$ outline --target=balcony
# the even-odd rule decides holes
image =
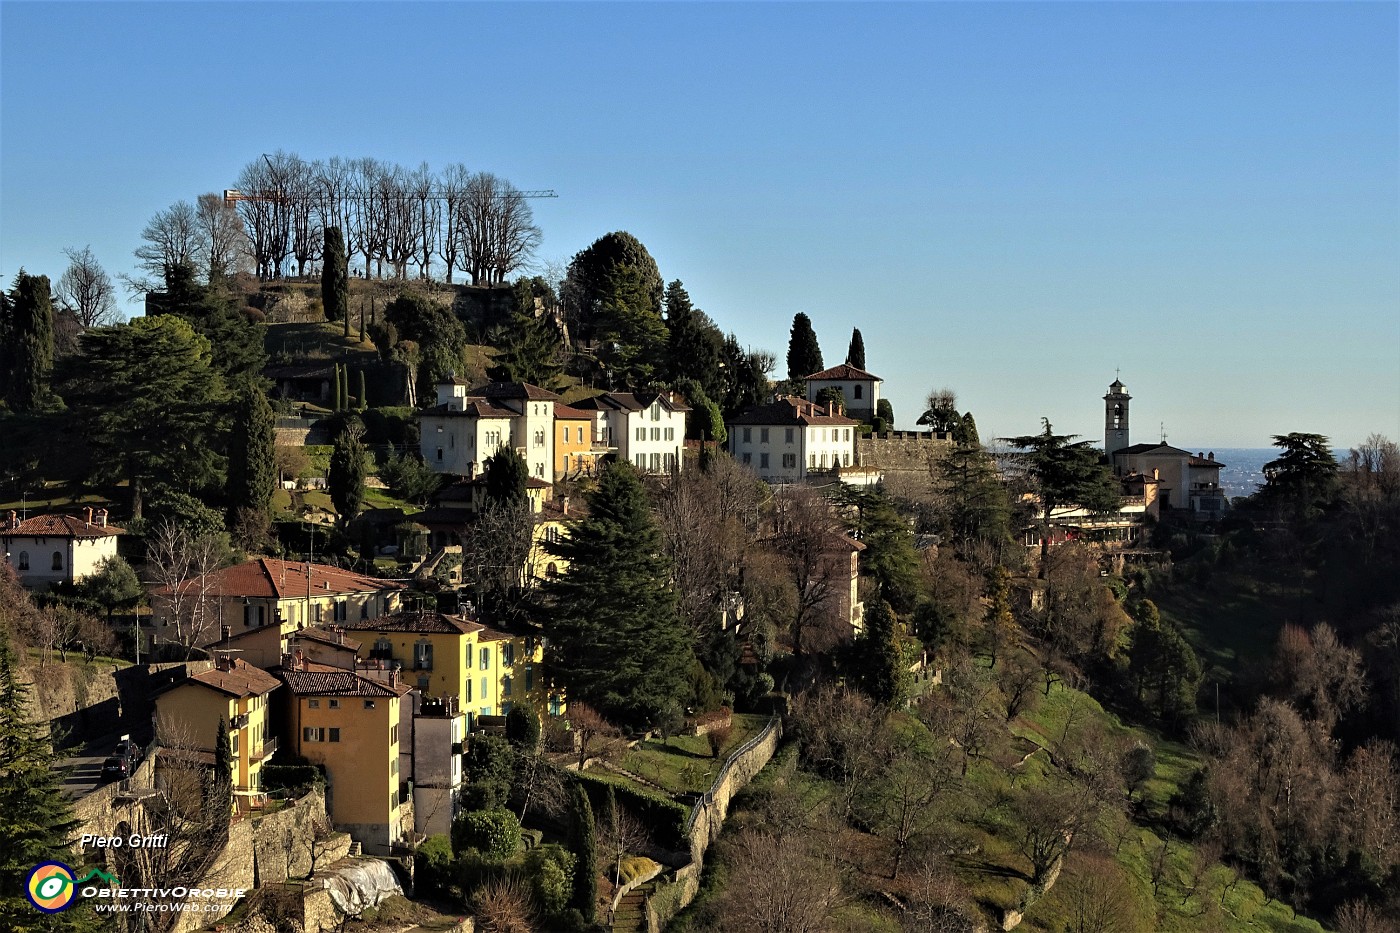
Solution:
[[[277,748],[277,739],[274,737],[264,741],[261,747],[250,756],[253,761],[261,761],[273,755]]]
[[[249,723],[249,714],[244,713],[235,716],[230,724],[230,728],[235,730],[246,728]]]

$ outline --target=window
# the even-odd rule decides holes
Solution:
[[[843,455],[843,466],[850,466],[850,453],[846,451]]]
[[[320,707],[319,700],[314,698],[307,701],[308,708],[317,709]]]
[[[862,398],[863,385],[857,384],[853,386],[853,398],[858,400]]]
[[[455,449],[455,434],[449,436],[449,449]]]
[[[669,427],[665,429],[664,438],[668,441],[674,441],[675,429]]]
[[[742,456],[742,462],[747,465],[751,464],[752,458],[751,453],[745,452]]]
[[[503,697],[508,697],[512,695],[512,676],[506,676],[502,678],[502,685],[501,692]]]
[[[465,682],[465,692],[464,702],[472,702],[473,683],[469,677]]]
[[[551,695],[549,699],[549,711],[551,715],[558,716],[563,714],[563,705],[560,699],[557,695]]]
[[[372,710],[376,708],[375,701],[371,699],[363,700],[363,706],[365,710]]]
[[[501,660],[503,665],[509,667],[513,666],[514,662],[514,645],[507,643],[501,647]]]
[[[783,456],[783,467],[789,469],[795,468],[797,465],[797,455],[793,453],[785,453]]]
[[[399,740],[399,728],[398,724],[392,724],[390,730],[390,740],[391,744],[397,744]]]
[[[433,670],[433,646],[431,642],[425,639],[421,639],[414,644],[414,670]]]
[[[660,472],[661,468],[660,453],[653,453],[650,455],[651,461],[651,472],[655,473]]]
[[[664,468],[667,473],[671,473],[676,469],[675,456],[673,453],[666,453],[663,458]]]
[[[324,605],[317,603],[314,609],[314,620],[316,624],[320,624],[323,620],[323,613]]]
[[[490,666],[490,649],[484,647],[479,649],[479,670],[488,670]]]
[[[482,676],[479,681],[479,699],[484,701],[489,698],[489,687],[488,678]],[[485,708],[483,715],[490,715],[489,708]]]
[[[645,471],[646,455],[642,453],[638,453],[635,457],[635,463],[638,470]]]
[[[63,556],[61,552],[55,551],[52,556],[52,570],[57,571],[61,571],[63,568]]]
[[[785,442],[789,444],[794,442],[794,428],[785,428]]]
[[[655,442],[661,440],[661,429],[658,427],[653,427],[651,430],[651,440]]]
[[[851,431],[848,427],[844,432],[844,441],[849,442],[851,439]]]
[[[303,732],[303,741],[308,743],[313,742],[320,742],[324,741],[325,729],[320,727],[304,727]]]
[[[329,709],[340,709],[340,701],[337,699],[330,699],[329,702]]]
[[[746,426],[743,430],[743,441],[746,443],[750,443],[752,438],[751,439],[751,435],[752,429]]]
[[[769,428],[760,428],[760,442],[765,444],[769,442]]]
[[[534,446],[544,446],[545,442],[545,433],[543,429],[537,429],[534,435]]]
[[[646,441],[646,427],[638,427],[636,430],[636,441]]]
[[[769,466],[769,455],[766,451],[760,454],[760,469],[767,469]]]
[[[340,622],[346,621],[347,617],[347,611],[348,607],[346,601],[341,600],[334,603],[333,621]]]
[[[360,619],[364,620],[369,618],[369,604],[367,600],[360,604]]]
[[[328,741],[334,743],[340,742],[340,735],[341,729],[333,727],[327,730],[328,734]]]
[[[809,469],[816,469],[817,458],[815,453],[811,453],[813,454],[809,454]]]
[[[544,475],[544,466],[543,462],[536,462],[536,476],[542,478]]]
[[[240,750],[240,732],[236,730],[229,734],[230,746],[230,750],[233,755],[237,756]]]
[[[525,668],[525,689],[528,691],[533,689],[533,666],[528,664]]]
[[[661,407],[658,400],[651,405],[651,420],[655,421],[659,421],[661,417]]]
[[[439,446],[436,450],[436,458],[439,462],[443,460],[443,448]]]
[[[398,760],[395,756],[391,761],[391,776],[397,777],[398,773]]]
[[[20,570],[29,570],[30,568],[29,555],[27,551],[23,551],[19,553],[17,567]]]

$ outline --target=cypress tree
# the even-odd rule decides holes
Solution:
[[[908,694],[908,680],[894,616],[888,604],[882,599],[877,597],[867,612],[865,618],[865,630],[858,644],[860,662],[863,669],[861,678],[865,691],[876,704],[891,708],[900,706]]]
[[[48,916],[35,910],[23,894],[28,874],[38,863],[55,860],[75,865],[69,839],[80,823],[73,818],[71,802],[63,784],[46,731],[26,716],[27,688],[18,678],[17,661],[4,632],[0,630],[0,930],[74,930],[94,927],[91,911],[82,906]]]
[[[366,456],[357,425],[352,426],[347,424],[336,439],[329,466],[328,481],[332,502],[343,526],[357,515],[363,501],[366,475]]]
[[[791,329],[789,347],[787,356],[788,378],[793,383],[803,382],[808,376],[825,368],[819,344],[810,319],[805,313],[800,312],[795,315]]]
[[[513,448],[503,446],[485,461],[485,489],[488,505],[506,506],[523,504],[527,497],[527,484],[529,477],[529,468],[525,461]]]
[[[230,514],[235,517],[241,510],[248,510],[262,517],[264,526],[269,519],[273,493],[276,483],[275,448],[275,417],[265,395],[255,387],[250,386],[244,389],[235,414],[229,452],[229,465],[226,489]]]
[[[342,389],[341,368],[339,364],[335,364],[334,371],[333,397],[331,403],[331,407],[333,411],[337,411],[341,410],[341,399]]]
[[[366,393],[366,383],[364,369],[358,371],[358,388],[357,409],[362,411],[367,408]]]
[[[630,464],[616,463],[604,473],[589,500],[589,515],[577,523],[563,541],[546,543],[548,553],[566,559],[569,571],[545,583],[546,666],[571,698],[587,702],[611,720],[640,728],[664,724],[679,713],[679,699],[687,694],[687,671],[693,658],[690,636],[681,621],[671,583],[671,565],[639,477]]]
[[[327,321],[346,320],[348,329],[348,298],[349,294],[347,261],[343,234],[339,226],[329,226],[324,229],[323,270],[321,282],[323,309]]]
[[[49,378],[53,363],[53,312],[49,279],[45,276],[32,276],[21,270],[16,277],[10,299],[10,339],[12,343],[10,367],[10,396],[13,407],[18,410],[32,410],[38,407],[48,393]]]
[[[866,365],[865,349],[861,332],[858,328],[854,327],[847,354],[846,363],[854,367],[864,370]]]
[[[219,821],[217,814],[224,814],[222,822],[226,824],[228,815],[232,814],[233,804],[233,765],[227,721],[221,717],[215,742],[213,775],[210,786],[207,810],[213,820]]]
[[[596,842],[594,836],[594,817],[589,799],[581,781],[574,781],[571,790],[571,817],[569,831],[569,848],[576,858],[572,896],[570,906],[578,909],[587,924],[593,924],[596,916],[597,886],[597,865]]]
[[[977,426],[972,413],[969,411],[962,416],[959,430],[956,433],[955,439],[960,446],[980,447],[980,438]]]

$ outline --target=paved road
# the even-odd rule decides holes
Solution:
[[[113,733],[92,740],[74,755],[63,760],[59,766],[65,770],[63,785],[73,799],[78,799],[90,793],[104,783],[101,777],[102,764],[111,755],[123,733]]]

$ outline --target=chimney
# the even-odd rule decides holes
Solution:
[[[344,628],[340,626],[336,626],[333,630],[336,644],[339,644],[343,645],[345,640],[345,632]]]
[[[1215,455],[1213,451],[1212,451],[1208,453],[1208,458],[1211,462],[1215,460]]]
[[[231,637],[232,628],[229,626],[221,626],[221,641],[227,642]]]
[[[283,651],[281,659],[281,666],[286,670],[295,670],[294,661],[293,657],[289,652]]]
[[[293,656],[294,662],[293,669],[300,671],[306,671],[306,662],[303,653],[299,647],[294,652]]]
[[[86,524],[91,525],[93,524],[93,517],[94,510],[90,506],[85,509],[85,518]]]
[[[99,526],[106,527],[108,520],[108,510],[104,509],[97,510],[97,522]]]
[[[566,495],[562,497],[561,507],[563,515],[567,516],[569,511],[570,497]]]
[[[18,520],[17,511],[11,510],[8,512],[6,528],[17,528],[19,523]]]
[[[389,672],[389,686],[392,688],[398,686],[399,670],[399,666],[395,665]]]

